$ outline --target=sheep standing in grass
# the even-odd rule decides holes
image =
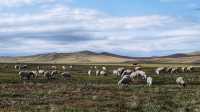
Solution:
[[[104,65],[102,68],[103,71],[106,71],[107,69]]]
[[[99,70],[96,70],[96,76],[99,76],[100,72]]]
[[[186,72],[187,67],[186,69],[186,67],[181,67],[181,70],[183,73]]]
[[[117,77],[118,76],[121,77],[123,73],[125,70],[126,69],[122,67],[117,69],[118,73]]]
[[[44,76],[45,71],[43,70],[38,70],[38,72],[36,78],[38,78],[40,76]]]
[[[187,73],[188,72],[192,72],[193,67],[191,66],[190,66],[186,68]]]
[[[172,68],[173,67],[166,67],[165,71],[166,73],[170,73],[170,72]]]
[[[160,67],[156,69],[155,72],[157,75],[160,75],[160,71],[161,72],[165,70],[165,67]]]
[[[97,69],[97,66],[94,66],[95,69]]]
[[[132,72],[132,70],[128,69],[126,70],[124,70],[124,71],[121,75],[122,78],[124,75],[130,75]]]
[[[34,73],[29,71],[20,71],[19,74],[21,80],[31,80],[29,79],[34,78]]]
[[[140,70],[141,70],[141,67],[135,67],[134,69],[135,71]]]
[[[88,76],[91,76],[92,72],[92,70],[88,70]]]
[[[139,76],[143,78],[142,79],[146,80],[147,76],[145,72],[140,70],[133,72],[130,74],[130,77],[133,81],[134,78]]]
[[[184,80],[183,77],[179,77],[176,79],[176,83],[181,86],[185,87],[186,85]]]
[[[106,76],[107,75],[106,71],[102,70],[101,72],[100,70],[100,75],[102,76]]]
[[[124,75],[126,76],[123,76],[121,80],[118,81],[118,87],[121,88],[125,88],[123,87],[127,88],[131,81],[132,81],[129,75]]]
[[[171,74],[176,73],[178,72],[178,68],[176,67],[175,67],[171,69]]]
[[[56,70],[58,68],[55,66],[51,66],[52,71],[53,70]]]
[[[46,77],[48,79],[52,79],[51,72],[50,71],[46,71],[45,73],[44,71],[44,77]]]
[[[113,75],[117,76],[118,74],[118,70],[113,70]]]
[[[135,80],[133,79],[139,75],[135,72],[133,72],[130,74],[130,78],[133,80]]]
[[[152,85],[152,81],[153,81],[152,77],[147,77],[147,78],[146,82],[147,80],[147,85],[150,87]]]
[[[19,70],[20,66],[19,65],[15,65],[14,68],[17,70]]]
[[[67,67],[66,66],[62,66],[62,70],[65,71],[67,70]]]
[[[74,67],[72,65],[68,67],[71,69]]]
[[[142,77],[142,79],[146,79],[147,77],[146,73],[145,72],[140,70],[141,71],[136,71],[136,74],[139,74],[137,75]]]
[[[71,74],[70,73],[65,71],[66,72],[61,73],[62,77],[66,80],[71,78]]]

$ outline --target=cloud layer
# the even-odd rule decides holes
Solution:
[[[172,16],[155,14],[140,16],[128,16],[124,17],[116,16],[92,9],[84,8],[80,8],[67,4],[56,2],[53,0],[44,0],[40,1],[32,0],[11,0],[9,1],[0,1],[0,5],[3,5],[7,7],[14,7],[19,6],[16,8],[11,8],[19,10],[23,7],[29,5],[30,7],[35,4],[39,4],[39,11],[33,11],[33,13],[21,12],[5,12],[0,14],[1,21],[0,22],[0,38],[2,42],[0,45],[0,54],[14,54],[18,55],[42,53],[47,52],[67,52],[84,50],[103,51],[107,51],[115,53],[125,53],[125,55],[143,56],[160,55],[173,52],[188,52],[198,49],[194,46],[198,46],[200,41],[199,37],[200,35],[199,31],[200,29],[199,25],[191,21],[185,20],[185,19]]]

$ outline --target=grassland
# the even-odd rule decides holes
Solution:
[[[0,111],[9,112],[13,111],[24,112],[200,112],[200,69],[196,67],[193,73],[183,73],[171,75],[165,74],[161,76],[156,76],[154,73],[154,68],[157,66],[163,66],[163,64],[145,64],[144,71],[149,75],[153,77],[154,81],[152,87],[146,87],[145,82],[139,79],[132,83],[130,87],[126,89],[118,89],[117,84],[119,79],[116,77],[111,75],[111,70],[120,66],[125,66],[130,69],[130,66],[126,65],[107,65],[110,75],[105,77],[94,77],[96,76],[88,77],[87,75],[88,65],[74,65],[71,71],[72,75],[73,75],[71,80],[64,80],[59,77],[55,80],[40,79],[29,81],[20,81],[17,75],[17,71],[13,69],[13,64],[0,64]],[[185,88],[181,88],[175,84],[175,79],[179,76],[183,76],[188,84]],[[29,64],[30,69],[34,69],[37,65]],[[49,65],[42,65],[45,70]],[[60,67],[62,65],[56,65]]]

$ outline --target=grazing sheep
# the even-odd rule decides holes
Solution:
[[[96,75],[97,77],[100,73],[100,71],[98,70],[96,70]]]
[[[146,79],[147,77],[145,72],[140,70],[135,72],[137,73],[135,74],[139,74],[137,75],[142,77],[142,79]]]
[[[56,77],[59,73],[59,71],[55,70],[51,71],[46,71],[44,74],[44,76],[48,79],[55,79]]]
[[[50,71],[46,71],[45,73],[44,71],[44,77],[46,77],[48,79],[52,79],[51,72]]]
[[[58,68],[55,66],[51,66],[52,71],[53,70],[56,70]]]
[[[103,71],[106,71],[107,69],[104,65],[102,68]]]
[[[33,74],[33,78],[37,78],[38,74],[38,71],[30,71],[31,74]]]
[[[26,65],[15,65],[14,69],[15,68],[17,70],[23,70],[27,69],[28,66]]]
[[[37,66],[37,70],[40,70],[40,66]]]
[[[68,79],[72,78],[71,77],[71,74],[68,72],[64,72],[61,74],[65,80]]]
[[[187,73],[188,72],[192,72],[193,67],[191,66],[190,66],[186,68]]]
[[[187,67],[181,67],[181,71],[183,72],[186,72]]]
[[[51,72],[51,76],[54,80],[56,77],[59,73],[59,71],[55,70]]]
[[[160,67],[156,69],[155,72],[157,75],[160,75],[160,71],[161,72],[165,70],[165,67]]]
[[[118,76],[121,77],[123,73],[125,70],[126,69],[122,67],[117,69],[118,73],[117,77]]]
[[[88,75],[91,76],[92,72],[92,70],[88,70]]]
[[[185,87],[186,85],[184,80],[183,77],[179,77],[176,79],[176,83],[181,86]]]
[[[65,71],[67,70],[67,67],[66,66],[62,66],[62,70]]]
[[[20,71],[19,74],[21,80],[31,80],[29,79],[34,78],[34,73],[29,71]]]
[[[132,72],[132,70],[128,69],[126,70],[124,70],[124,71],[121,75],[122,78],[124,75],[130,75]]]
[[[130,78],[133,79],[136,77],[140,76],[141,77],[143,78],[141,79],[146,79],[147,77],[146,73],[143,71],[140,70],[133,72],[130,74]]]
[[[130,77],[132,80],[136,77],[138,76],[137,72],[132,72],[130,75]]]
[[[20,66],[19,65],[15,65],[14,68],[17,70],[19,70]]]
[[[147,80],[147,85],[150,87],[152,85],[152,81],[153,81],[152,77],[147,77],[147,78],[146,82]]]
[[[117,76],[118,74],[118,70],[113,70],[113,75]]]
[[[38,78],[40,76],[44,76],[45,71],[43,70],[38,70],[38,74],[37,72],[36,78]]]
[[[178,73],[178,69],[179,68],[175,67],[171,69],[171,74],[176,73]]]
[[[74,67],[72,65],[68,67],[71,69]]]
[[[97,69],[97,66],[94,66],[95,69]]]
[[[131,81],[132,81],[129,75],[124,75],[126,76],[123,76],[121,80],[118,81],[118,87],[121,88],[125,88],[123,87],[127,88]]]
[[[141,67],[135,67],[134,69],[135,71],[140,70],[141,70]]]
[[[107,75],[106,71],[102,71],[104,70],[100,71],[100,75],[102,76],[106,76]]]
[[[166,67],[165,71],[166,73],[170,73],[170,72],[172,68],[173,67]]]

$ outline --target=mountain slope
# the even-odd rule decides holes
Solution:
[[[54,53],[42,54],[30,56],[17,57],[13,58],[0,58],[0,62],[15,62],[38,63],[116,63],[130,61],[129,59],[122,57],[118,56],[114,56],[102,53],[97,53],[89,51],[80,51],[82,52],[66,53]],[[131,62],[132,60],[131,58]]]
[[[200,63],[200,56],[199,52],[183,54],[184,53],[179,53],[166,56],[158,57],[134,57],[122,56],[110,53],[105,52],[99,53],[88,51],[80,51],[82,52],[66,53],[51,53],[34,55],[30,56],[16,57],[0,57],[0,62],[3,63],[113,63],[132,62],[136,62],[155,63]]]

